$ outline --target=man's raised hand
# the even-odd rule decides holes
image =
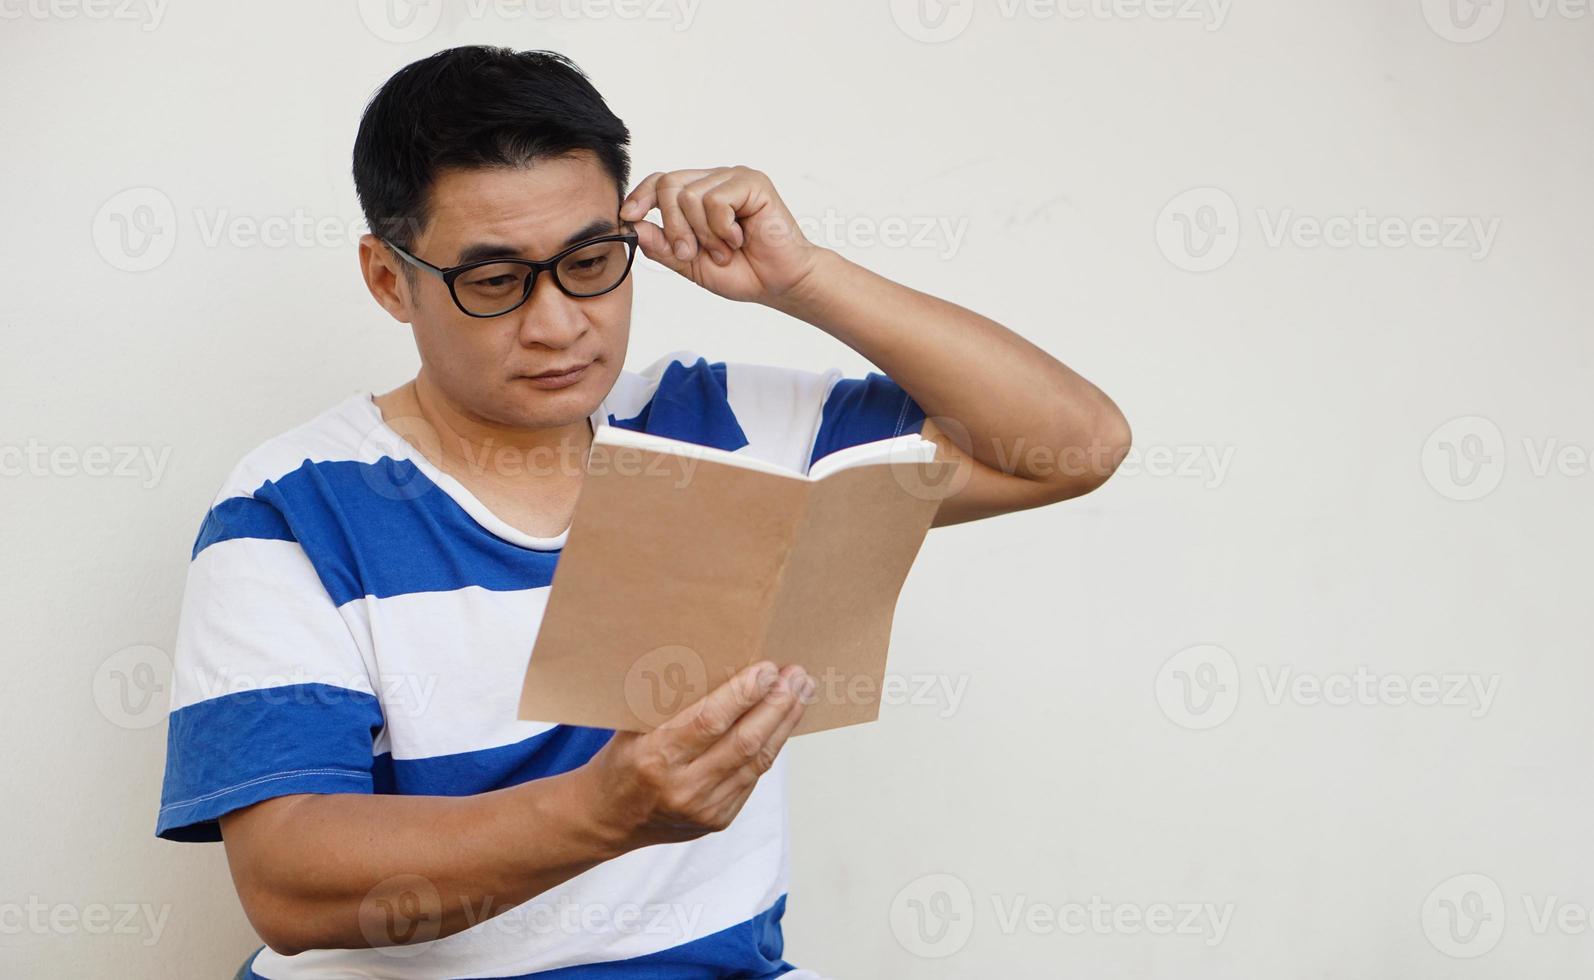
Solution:
[[[726,299],[776,306],[802,285],[825,251],[807,240],[767,175],[745,166],[655,172],[643,179],[622,203],[620,217],[636,224],[641,249],[646,256]],[[663,227],[641,220],[655,207],[659,211]]]

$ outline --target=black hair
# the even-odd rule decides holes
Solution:
[[[522,167],[540,158],[561,156],[579,150],[591,150],[617,185],[617,205],[629,181],[628,128],[613,113],[579,67],[557,52],[476,45],[450,48],[403,67],[384,83],[365,108],[353,147],[353,175],[362,211],[372,233],[407,249],[428,220],[428,194],[438,172],[450,168]]]

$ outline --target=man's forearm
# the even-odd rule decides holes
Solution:
[[[474,796],[452,797],[346,794],[281,797],[222,819],[233,877],[252,924],[271,948],[286,955],[310,948],[352,948],[413,943],[451,935],[514,907],[625,851],[627,847],[590,818],[578,793],[578,771]]]
[[[801,719],[813,683],[799,666],[756,661],[648,733],[616,732],[586,764],[567,772],[476,795],[456,797],[354,794],[300,794],[269,799],[220,817],[234,883],[253,926],[273,950],[288,955],[310,949],[406,945],[452,935],[501,914],[620,854],[655,844],[686,842],[729,827]]]
[[[1021,477],[1043,480],[1055,474],[1026,472],[1024,447],[1047,447],[1056,453],[1128,444],[1127,425],[1115,404],[1101,390],[1044,351],[997,322],[955,304],[886,279],[828,249],[819,250],[812,272],[774,307],[823,330],[862,354],[900,384],[931,417],[949,418],[967,429],[972,445],[963,448],[981,462]]]

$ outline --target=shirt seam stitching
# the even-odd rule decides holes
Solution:
[[[356,770],[329,768],[313,768],[287,771],[251,779],[199,796],[166,804],[159,809],[162,814],[170,810],[212,800],[238,790],[265,783],[303,775],[321,775],[360,778],[368,776],[368,773]]]

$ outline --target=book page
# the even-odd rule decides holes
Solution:
[[[681,457],[688,460],[716,462],[758,472],[800,480],[806,478],[802,474],[750,456],[679,440],[607,425],[600,425],[595,434],[593,446],[603,445],[634,452],[645,451]]]
[[[935,458],[936,445],[915,432],[897,437],[866,443],[839,450],[823,457],[811,466],[807,475],[810,480],[821,480],[833,473],[859,466],[886,463],[903,463],[918,464],[927,463]]]
[[[875,720],[878,713],[893,618],[900,591],[939,506],[939,471],[956,465],[944,462],[850,466],[812,484],[763,638],[763,655],[777,663],[800,662],[815,680],[816,693],[795,733],[800,734]],[[922,471],[933,471],[927,483]]]
[[[811,483],[708,460],[695,461],[639,448],[635,461],[611,458],[627,449],[596,442],[587,478],[579,496],[566,547],[560,556],[523,684],[520,719],[637,731],[650,730],[758,657],[760,639]]]

